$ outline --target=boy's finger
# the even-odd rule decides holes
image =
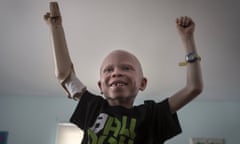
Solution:
[[[50,2],[50,13],[51,17],[56,17],[61,16],[58,4],[57,2]]]
[[[186,26],[188,22],[188,20],[186,16],[184,18],[183,16],[182,22],[183,26]]]
[[[49,16],[50,18],[50,13],[48,12],[44,15],[44,19],[47,20],[48,20]]]
[[[191,25],[192,21],[190,17],[184,16],[185,17],[181,16],[183,17],[177,18],[176,23],[180,26],[185,27],[189,27],[187,26]]]

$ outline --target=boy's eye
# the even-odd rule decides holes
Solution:
[[[105,68],[103,72],[105,73],[108,73],[113,71],[113,68],[106,68],[106,70]]]
[[[130,68],[128,67],[123,67],[123,70],[130,70]]]
[[[129,66],[123,66],[122,69],[127,71],[133,69]]]

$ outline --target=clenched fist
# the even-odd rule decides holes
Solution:
[[[181,17],[176,19],[176,26],[179,32],[180,36],[184,38],[185,37],[193,36],[193,35],[195,28],[195,24],[193,20],[189,17],[185,16],[183,18],[183,16]]]

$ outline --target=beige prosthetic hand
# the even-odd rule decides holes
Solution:
[[[79,93],[81,93],[83,89],[85,89],[84,85],[76,78],[74,71],[73,65],[69,54],[65,37],[64,30],[62,24],[62,18],[60,12],[59,7],[57,2],[50,2],[50,12],[48,12],[44,15],[44,19],[47,23],[50,29],[53,52],[54,61],[55,69],[55,74],[57,78],[60,82],[63,87],[66,91],[70,99],[71,98],[75,98],[79,97]]]

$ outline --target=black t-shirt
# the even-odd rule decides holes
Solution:
[[[181,132],[181,128],[176,113],[174,114],[171,113],[169,108],[168,99],[165,100],[159,103],[155,103],[154,101],[147,101],[143,104],[129,109],[119,106],[109,106],[107,102],[103,97],[94,95],[87,91],[82,95],[81,99],[76,108],[70,120],[70,122],[74,123],[84,131],[84,136],[82,144],[160,144],[169,139],[175,136]]]

